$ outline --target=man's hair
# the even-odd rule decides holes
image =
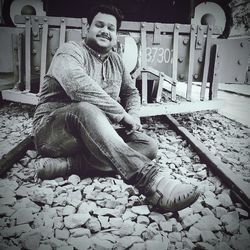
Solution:
[[[121,11],[121,10],[116,7],[112,5],[97,5],[99,6],[95,6],[92,8],[87,16],[88,23],[90,26],[94,18],[99,12],[102,13],[111,15],[115,17],[117,21],[117,30],[119,29],[121,25],[121,21],[123,20],[123,15]]]

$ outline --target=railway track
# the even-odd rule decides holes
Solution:
[[[34,178],[36,167],[35,162],[39,157],[34,150],[31,136],[27,137],[0,160],[0,187],[1,191],[0,214],[1,239],[4,243],[0,246],[28,249],[55,249],[59,248],[72,249],[149,249],[155,247],[162,249],[250,249],[249,241],[250,221],[248,212],[250,206],[249,183],[238,176],[228,166],[216,158],[211,151],[182,125],[180,117],[166,116],[143,118],[143,126],[146,132],[158,140],[159,148],[159,154],[156,160],[162,166],[169,165],[169,171],[172,177],[187,183],[198,185],[202,194],[198,201],[190,207],[175,214],[169,213],[163,215],[148,205],[143,196],[139,195],[136,189],[125,184],[118,176],[104,177],[81,178],[75,175],[48,181],[36,182]]]

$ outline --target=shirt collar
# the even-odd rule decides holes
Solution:
[[[104,59],[103,59],[101,55],[101,54],[98,53],[87,45],[85,40],[83,40],[83,46],[87,48],[87,50],[97,58],[103,62],[107,60],[109,57],[111,52],[110,51]]]

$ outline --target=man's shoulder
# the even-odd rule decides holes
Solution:
[[[83,48],[84,48],[81,44],[80,42],[70,41],[68,41],[61,45],[58,49],[58,53],[69,53],[69,54],[73,53],[77,53],[82,52]]]

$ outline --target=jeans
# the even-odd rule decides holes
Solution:
[[[91,104],[84,102],[80,102],[67,105],[54,111],[48,116],[42,120],[39,128],[34,136],[37,150],[40,155],[47,157],[68,157],[73,169],[83,169],[87,166],[104,170],[114,170],[120,174],[127,183],[136,185],[139,188],[149,188],[151,180],[158,172],[157,167],[151,165],[151,161],[156,157],[157,151],[157,144],[153,139],[144,133],[137,131],[127,135],[122,129],[121,131],[115,130],[106,115],[97,107]]]

